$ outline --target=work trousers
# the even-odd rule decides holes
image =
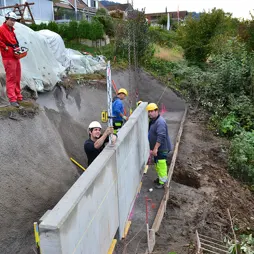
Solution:
[[[154,157],[155,169],[157,173],[159,179],[159,183],[161,184],[165,184],[166,183],[168,179],[168,176],[167,171],[168,173],[167,166],[167,156],[168,152],[158,152],[158,156]]]
[[[3,60],[3,64],[5,69],[6,75],[6,89],[9,100],[11,102],[21,101],[22,99],[20,82],[21,80],[21,69],[20,60],[16,59],[9,59],[7,60]]]
[[[117,133],[122,126],[123,126],[123,122],[121,121],[113,121],[114,134],[118,134]]]

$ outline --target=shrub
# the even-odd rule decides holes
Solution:
[[[89,32],[91,28],[91,26],[89,22],[85,20],[81,20],[83,21],[80,21],[78,28],[78,34],[79,38],[85,39],[89,38]]]
[[[235,136],[231,143],[229,161],[229,172],[235,177],[246,183],[253,184],[254,184],[254,131],[250,132],[243,131],[241,134]]]
[[[51,22],[53,21],[49,22],[48,27],[47,25],[47,29],[48,29],[54,32],[59,33],[59,25],[55,22]]]
[[[103,27],[103,25],[99,22],[95,20],[93,20],[90,25],[90,31],[89,29],[88,39],[95,41],[94,40],[102,39],[104,34]]]
[[[155,43],[163,47],[169,47],[169,48],[173,47],[175,38],[175,32],[171,31],[168,31],[161,28],[155,27],[149,27],[149,34],[151,42]]]

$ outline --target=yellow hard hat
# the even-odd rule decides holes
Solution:
[[[126,95],[127,97],[128,95],[128,93],[126,89],[122,88],[121,87],[118,91],[118,94],[122,93]]]
[[[158,106],[154,103],[149,103],[146,108],[147,111],[150,111],[158,109]]]
[[[141,100],[137,102],[137,105],[139,105],[143,102]]]

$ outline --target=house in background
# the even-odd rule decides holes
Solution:
[[[36,24],[43,23],[47,23],[51,21],[55,21],[60,23],[63,22],[68,22],[71,20],[80,20],[85,19],[89,21],[95,15],[98,8],[105,8],[96,0],[0,0],[0,6],[6,7],[7,6],[12,6],[16,4],[23,4],[26,2],[35,4],[31,5],[30,4],[30,8]],[[11,11],[13,9],[6,9],[1,11],[0,10],[0,15],[4,16],[7,11]],[[25,15],[28,15],[27,11]]]
[[[34,3],[34,5],[30,5],[30,8],[33,15],[34,19],[36,23],[47,22],[51,21],[54,19],[53,12],[53,2],[48,0],[0,0],[0,5],[1,7],[12,6],[16,4],[23,4],[26,2],[30,3]],[[7,11],[11,11],[13,9],[3,9],[5,10],[1,10],[0,15],[4,16],[4,15]],[[28,15],[27,11],[26,13],[25,11],[25,15]]]
[[[112,11],[124,11],[122,12],[127,13],[129,11],[133,11],[133,8],[131,4],[130,3],[124,4],[122,4],[118,3],[120,4],[115,4],[105,5],[104,8],[106,8],[109,12]]]
[[[54,7],[54,20],[57,22],[67,22],[70,20],[82,20],[84,19],[90,21],[93,16],[95,16],[97,9],[101,6],[99,2],[96,0],[54,0],[53,9]]]
[[[152,25],[157,25],[159,20],[161,17],[169,14],[170,18],[175,21],[182,20],[183,20],[187,17],[188,13],[187,11],[174,11],[176,12],[171,12],[155,13],[149,13],[145,14],[145,16],[148,20],[148,22]]]
[[[118,12],[122,13],[122,18],[126,18],[128,14],[128,12],[132,11],[134,10],[132,5],[130,3],[124,4],[116,3],[112,2],[108,2],[111,4],[105,4],[104,7],[108,12],[111,16],[112,13],[116,13]],[[104,1],[100,4],[104,5],[102,3],[106,2]]]

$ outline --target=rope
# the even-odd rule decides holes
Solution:
[[[166,85],[159,99],[156,104],[158,105],[164,94],[167,88],[167,85]]]

